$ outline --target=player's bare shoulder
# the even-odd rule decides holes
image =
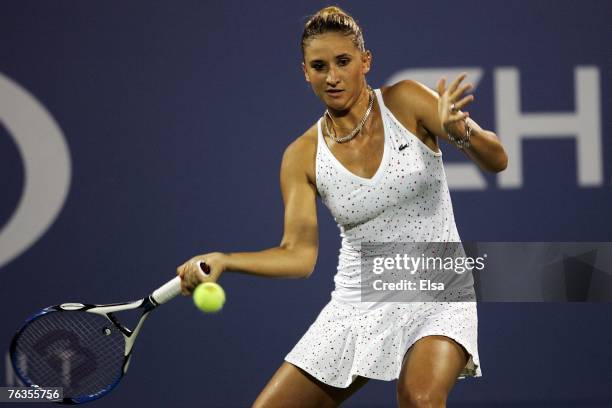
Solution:
[[[385,103],[389,109],[393,112],[395,116],[403,116],[397,119],[413,119],[418,116],[418,112],[422,111],[425,105],[431,103],[431,98],[435,98],[435,93],[430,89],[424,85],[416,81],[407,79],[398,82],[390,86],[382,87],[381,90]]]
[[[403,80],[390,86],[381,88],[384,101],[387,107],[405,128],[415,135],[435,151],[437,151],[437,143],[436,139],[424,125],[424,118],[437,114],[437,94],[426,86],[414,80]]]
[[[297,172],[304,173],[310,183],[315,184],[315,167],[317,144],[317,125],[315,124],[300,136],[293,141],[285,150],[283,157],[283,168],[291,169],[291,173]]]
[[[381,87],[381,91],[385,105],[402,125],[415,135],[417,133],[418,123],[418,118],[416,106],[419,98],[419,88],[420,84],[411,80],[404,80],[389,86]]]

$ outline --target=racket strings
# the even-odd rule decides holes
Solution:
[[[121,376],[124,359],[125,341],[123,335],[103,316],[83,311],[63,311],[44,314],[26,325],[15,341],[14,361],[19,374],[31,384],[43,387],[64,387],[64,396],[73,398],[98,394],[115,384]]]

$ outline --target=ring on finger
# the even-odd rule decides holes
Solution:
[[[452,103],[450,107],[450,111],[452,112],[456,112],[457,110],[455,103]]]

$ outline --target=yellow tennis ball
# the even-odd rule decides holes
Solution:
[[[206,282],[198,285],[193,293],[193,299],[196,306],[202,311],[208,313],[213,313],[221,310],[225,302],[225,293],[223,289],[219,284],[212,282]]]

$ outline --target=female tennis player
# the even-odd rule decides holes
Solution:
[[[415,81],[405,80],[390,86],[372,90],[366,80],[373,55],[365,49],[362,31],[353,18],[337,7],[326,7],[312,16],[305,25],[301,41],[305,79],[325,106],[325,113],[313,126],[288,146],[284,153],[281,166],[281,186],[285,209],[283,238],[278,247],[256,252],[225,253],[215,252],[194,257],[178,268],[184,294],[189,294],[201,282],[216,281],[224,271],[237,271],[265,277],[307,278],[314,270],[318,250],[316,200],[318,194],[339,224],[342,240],[334,290],[328,303],[267,384],[254,403],[254,407],[337,407],[370,379],[397,380],[397,400],[400,407],[443,407],[457,378],[482,375],[477,346],[477,311],[475,302],[360,302],[360,251],[362,242],[461,242],[456,227],[439,146],[439,139],[452,143],[484,170],[498,172],[506,167],[507,157],[496,135],[480,127],[463,109],[475,98],[467,94],[472,85],[463,83],[465,75],[458,76],[447,86],[444,78],[439,80],[436,93]],[[210,273],[205,275],[198,267],[200,260],[209,265]],[[470,279],[468,289],[474,290]]]

